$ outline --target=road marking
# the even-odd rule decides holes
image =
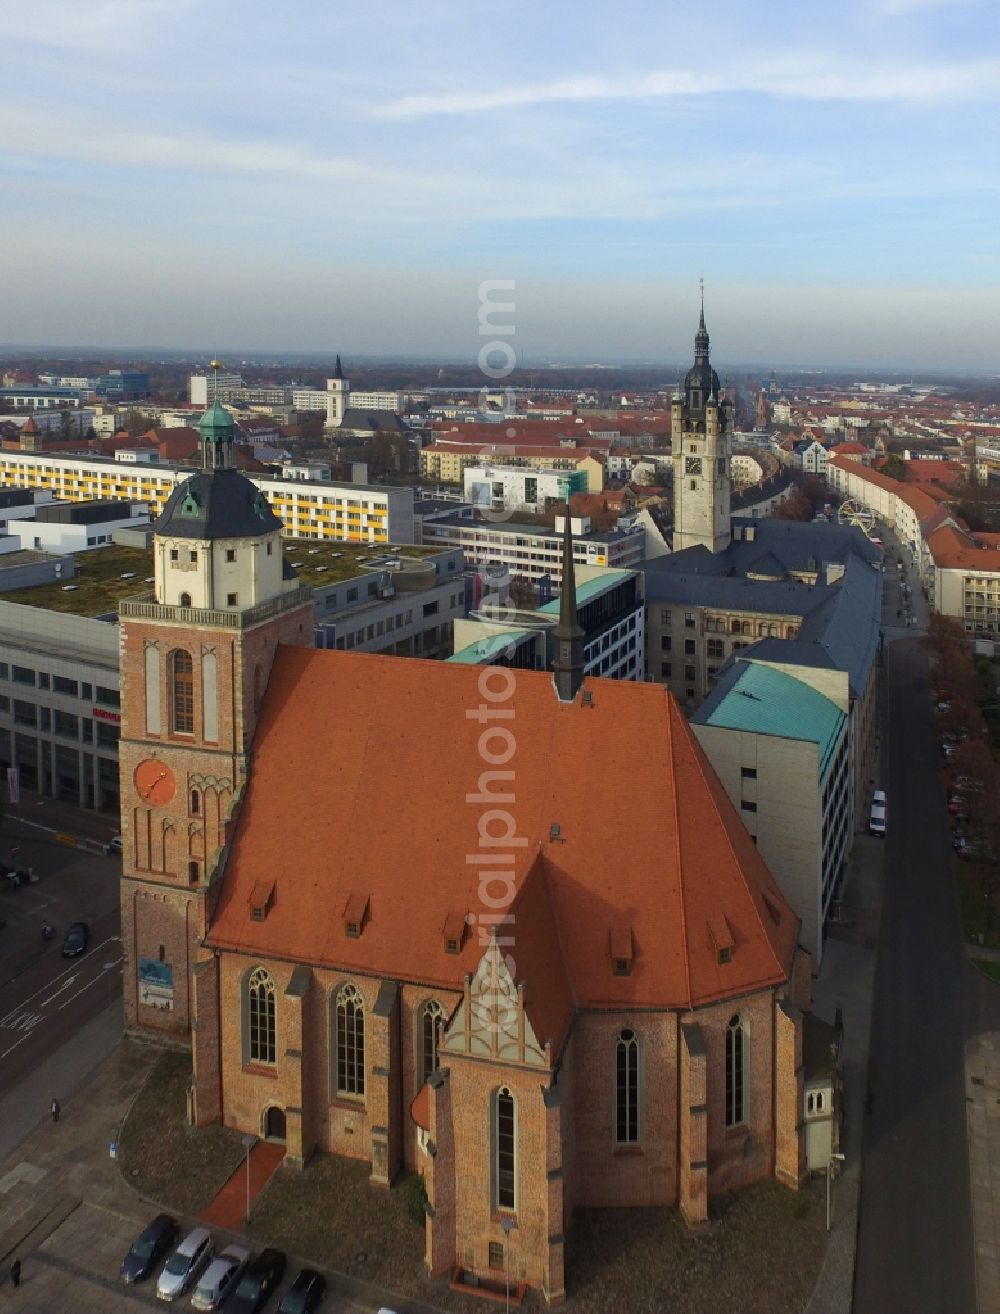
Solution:
[[[30,1033],[26,1033],[16,1042],[12,1045],[0,1055],[0,1059],[5,1058],[23,1043],[27,1039]]]
[[[39,1005],[40,1009],[45,1007],[76,981],[76,975],[71,975],[66,980],[59,988]]]
[[[102,971],[102,973],[89,981],[79,990],[69,997],[59,1006],[60,1010],[65,1007],[71,1002],[85,992],[88,988],[94,984],[108,979],[106,972]],[[119,959],[111,966],[116,966]]]
[[[19,1008],[7,1014],[0,1022],[0,1029],[29,1032],[43,1020],[40,1014],[35,1013]]]
[[[53,984],[66,974],[79,969],[80,963],[74,963],[69,965],[59,974],[21,1002],[21,1008],[46,991],[51,989]],[[94,947],[93,953],[109,944],[120,943],[120,936],[112,935]]]

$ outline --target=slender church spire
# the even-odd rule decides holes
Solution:
[[[698,329],[695,338],[695,357],[696,363],[707,363],[709,359],[709,337],[705,323],[704,308],[704,280],[703,277],[700,281],[700,316]]]
[[[337,353],[335,364],[334,373],[333,377],[337,379],[344,379],[343,370],[340,355]]]
[[[578,623],[577,614],[572,528],[570,506],[566,502],[562,551],[562,578],[559,620],[554,632],[556,654],[554,666],[554,680],[558,696],[561,701],[573,702],[583,682],[585,672],[584,667],[583,630]]]

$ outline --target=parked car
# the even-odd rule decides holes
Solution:
[[[285,1253],[268,1247],[247,1267],[233,1295],[226,1303],[227,1314],[257,1314],[282,1279],[286,1265]]]
[[[176,1243],[178,1230],[175,1220],[167,1214],[160,1214],[154,1218],[132,1244],[121,1265],[121,1277],[128,1284],[148,1279],[161,1260]]]
[[[305,1268],[299,1272],[292,1285],[282,1299],[278,1309],[278,1314],[311,1314],[318,1309],[326,1289],[326,1280],[321,1274],[311,1268]]]
[[[884,837],[886,830],[886,793],[880,789],[873,792],[873,800],[870,808],[869,825],[869,832],[874,835]]]
[[[109,841],[107,848],[108,854],[121,854],[123,851],[123,843],[121,834],[116,834]]]
[[[66,931],[61,950],[62,955],[66,957],[75,957],[86,953],[89,941],[89,927],[87,923],[80,921],[71,924]]]
[[[214,1248],[210,1233],[204,1228],[194,1228],[181,1242],[167,1261],[159,1277],[156,1294],[161,1300],[172,1301],[179,1298],[193,1283],[202,1269],[212,1257]]]
[[[250,1258],[250,1251],[245,1247],[233,1243],[212,1260],[199,1279],[191,1301],[193,1308],[200,1310],[214,1310],[219,1308],[235,1288]]]

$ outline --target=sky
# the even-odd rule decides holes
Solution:
[[[418,355],[475,358],[490,337],[479,328],[480,289],[485,280],[513,280],[507,342],[518,360],[677,361],[690,355],[702,276],[714,358],[720,363],[1000,370],[1000,7],[991,0],[840,0],[834,5],[786,0],[460,0],[369,0],[365,5],[295,0],[3,0],[0,9],[0,343]]]

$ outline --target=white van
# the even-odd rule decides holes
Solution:
[[[873,798],[870,810],[869,825],[869,832],[873,835],[884,837],[886,832],[886,793],[882,790],[876,790],[873,794]]]

